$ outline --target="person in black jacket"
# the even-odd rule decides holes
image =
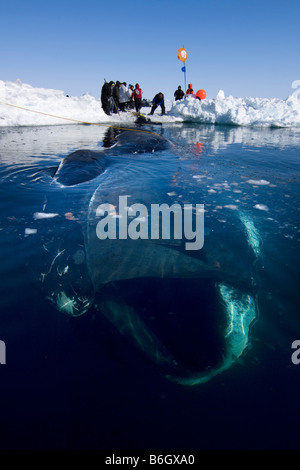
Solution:
[[[175,101],[183,99],[184,95],[184,93],[182,89],[181,90],[181,86],[178,86],[178,89],[174,92],[175,100]]]
[[[158,106],[161,106],[162,111],[162,115],[166,114],[165,113],[165,107],[164,100],[164,96],[162,92],[158,92],[160,93],[156,94],[152,101],[153,106],[152,104],[151,112],[148,114],[153,115],[155,110]]]
[[[101,99],[102,107],[104,111],[107,115],[111,115],[110,110],[111,105],[112,89],[114,85],[115,85],[113,81],[108,82],[110,83],[105,82],[102,88],[101,93]]]
[[[112,96],[114,101],[113,106],[113,113],[118,113],[119,111],[119,100],[120,96],[119,94],[120,82],[118,81],[116,81],[116,83],[113,87],[112,92]]]

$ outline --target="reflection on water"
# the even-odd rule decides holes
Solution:
[[[37,158],[43,160],[55,156],[64,156],[78,149],[98,150],[102,145],[108,127],[104,125],[91,126],[87,125],[76,125],[58,126],[20,127],[0,128],[0,157],[3,164],[23,163],[27,164],[36,163]],[[163,133],[172,140],[185,145],[191,145],[201,142],[209,145],[210,151],[220,151],[233,144],[240,144],[244,147],[250,147],[256,150],[266,146],[281,150],[288,148],[298,148],[299,142],[299,130],[291,128],[272,129],[205,125],[185,124],[177,123],[164,126],[152,125],[151,130],[159,134]],[[149,125],[139,127],[142,128],[149,129]]]
[[[299,412],[293,393],[283,406],[282,401],[287,385],[292,391],[298,370],[291,368],[290,347],[300,332],[298,309],[299,245],[299,163],[300,133],[292,129],[256,129],[184,124],[157,126],[149,125],[137,127],[167,140],[166,145],[143,153],[136,151],[141,143],[114,145],[120,130],[109,130],[104,126],[61,126],[0,129],[1,221],[1,302],[0,339],[7,344],[7,386],[2,400],[18,415],[25,409],[36,416],[34,423],[38,428],[55,407],[53,396],[63,417],[55,416],[47,439],[57,445],[54,428],[62,429],[62,447],[73,447],[67,442],[71,435],[75,447],[129,447],[153,445],[157,447],[199,447],[199,439],[204,447],[256,447],[251,438],[256,427],[255,413],[264,414],[264,420],[273,426],[273,432],[260,433],[260,442],[288,443],[275,409],[280,405],[288,428],[292,430],[291,410]],[[116,205],[120,195],[127,195],[131,204],[205,204],[205,232],[203,249],[193,253],[186,253],[180,240],[160,243],[149,239],[144,244],[100,243],[96,236],[96,207],[104,202]],[[81,184],[65,187],[53,178],[63,158],[79,149],[91,150],[107,159],[106,169]],[[121,416],[134,420],[115,435],[113,422]],[[76,408],[79,420],[71,430],[61,423],[70,420]],[[148,424],[144,444],[139,435],[139,419]],[[19,396],[20,384],[26,374],[30,376],[21,401]],[[37,433],[32,426],[25,441],[30,446]],[[39,399],[34,390],[41,374],[46,386],[38,385]],[[192,389],[183,387],[176,382],[202,384]],[[279,374],[284,382],[274,391],[273,384]],[[10,446],[15,432],[10,425],[7,441]],[[219,428],[213,445],[209,437],[215,427]],[[80,428],[88,425],[88,433],[83,437]],[[175,382],[165,380],[164,375],[175,377]],[[245,428],[243,437],[236,431]],[[246,412],[242,403],[250,403]],[[185,429],[185,437],[178,429]]]

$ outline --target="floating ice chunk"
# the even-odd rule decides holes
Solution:
[[[37,233],[37,229],[25,228],[25,236],[32,235],[30,234],[35,234]]]
[[[224,209],[225,208],[233,210],[237,210],[239,208],[235,205],[229,205],[231,204],[227,205],[224,205]]]
[[[259,210],[265,211],[269,211],[269,209],[267,205],[261,204],[257,204],[253,207]]]
[[[53,218],[59,215],[58,213],[50,213],[40,212],[36,212],[33,214],[33,218],[36,220],[38,219]]]
[[[269,185],[270,183],[269,181],[265,180],[261,179],[263,180],[254,180],[250,179],[246,181],[247,183],[255,185]]]
[[[193,178],[197,179],[201,179],[206,177],[206,175],[193,175]]]
[[[176,192],[172,191],[174,192],[167,193],[168,196],[176,196]]]

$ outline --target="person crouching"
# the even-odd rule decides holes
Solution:
[[[164,100],[164,96],[162,92],[158,92],[160,93],[156,94],[152,101],[152,105],[151,112],[148,114],[153,115],[154,113],[154,112],[158,106],[161,106],[162,111],[162,115],[166,114],[165,113],[165,107]]]

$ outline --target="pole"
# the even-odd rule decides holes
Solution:
[[[186,84],[186,59],[184,62],[184,74],[185,90],[185,95],[184,95],[186,98],[186,93],[187,89]],[[184,49],[184,44],[183,47]]]

